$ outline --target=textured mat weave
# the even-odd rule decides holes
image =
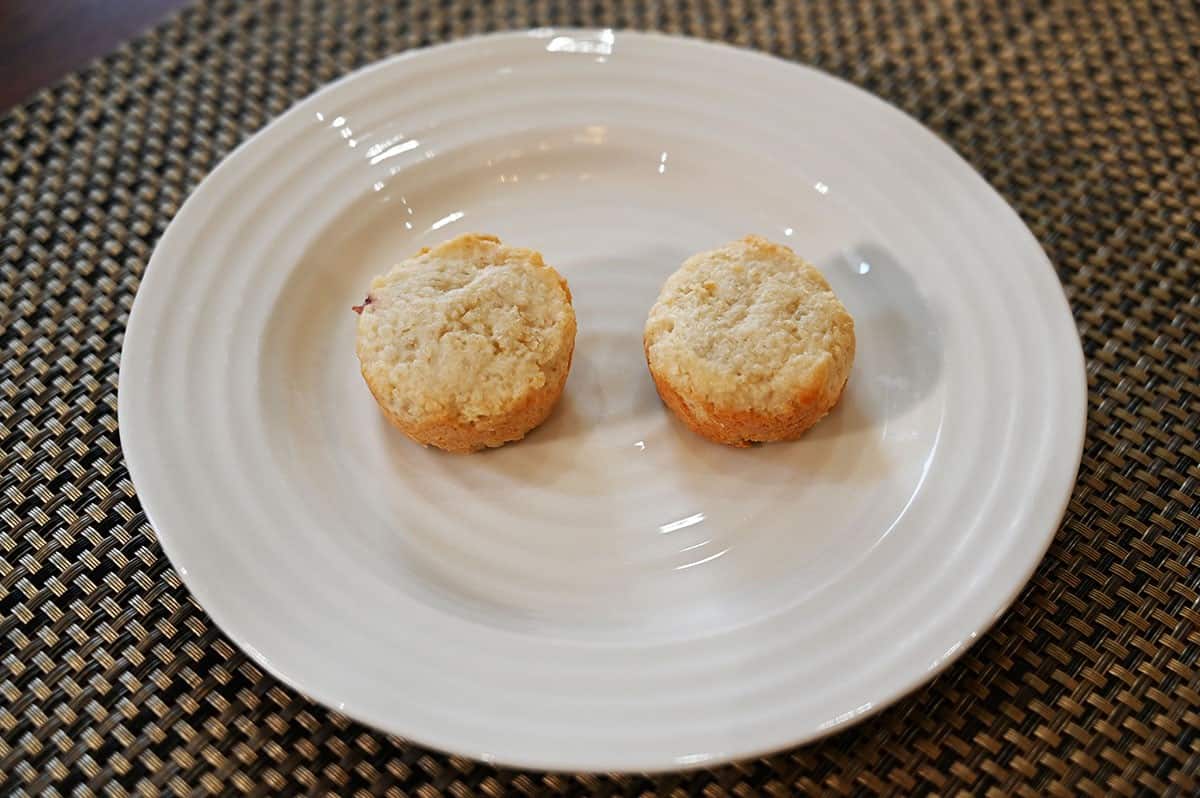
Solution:
[[[551,794],[752,796],[800,793],[1184,794],[1200,792],[1200,8],[1191,2],[1058,2],[755,0],[600,0],[576,2],[204,2],[0,120],[0,793],[314,792],[436,796]],[[736,767],[656,778],[552,775],[504,771],[408,746],[316,706],[262,673],[222,636],[190,598],[155,542],[125,471],[116,426],[117,368],[127,314],[152,247],[185,197],[222,156],[298,98],[357,66],[401,50],[485,30],[564,24],[652,28],[738,42],[819,66],[895,102],[944,137],[1006,195],[1045,246],[1067,289],[1088,358],[1090,418],[1081,474],[1063,526],[1031,584],[993,630],[937,681],[870,721],[820,743]]]

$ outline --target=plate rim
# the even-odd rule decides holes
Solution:
[[[117,417],[122,456],[147,522],[172,568],[215,626],[259,667],[286,685],[333,712],[345,714],[373,728],[452,755],[467,755],[487,763],[552,772],[666,772],[692,770],[769,755],[834,734],[875,714],[905,698],[949,668],[1007,612],[1026,587],[1056,537],[1078,481],[1088,418],[1086,362],[1073,314],[1057,272],[1043,248],[1018,212],[949,142],[898,107],[844,79],[816,67],[727,42],[658,32],[607,28],[552,27],[476,34],[444,43],[410,49],[364,65],[324,85],[288,107],[240,143],[203,177],[176,211],[157,243],[141,276],[123,334],[117,389]],[[886,107],[893,117],[940,144],[986,193],[993,197],[1020,227],[1029,245],[1040,255],[1041,265],[1052,273],[1060,288],[1056,303],[1075,329],[1074,367],[1060,377],[1065,390],[1068,378],[1077,384],[1074,407],[1078,412],[1078,428],[1069,431],[1072,451],[1076,451],[1065,493],[1054,504],[1056,521],[1042,534],[1036,551],[1031,551],[1012,586],[995,606],[956,650],[946,654],[932,668],[911,675],[864,711],[820,729],[812,729],[778,745],[710,755],[630,768],[598,765],[604,753],[587,762],[560,761],[543,755],[514,756],[461,751],[448,742],[375,718],[364,712],[344,710],[333,697],[319,694],[298,683],[236,631],[237,624],[210,609],[214,604],[200,598],[215,589],[189,575],[170,534],[164,534],[156,521],[156,500],[136,489],[140,479],[146,485],[139,447],[151,443],[137,440],[126,387],[132,383],[129,375],[141,367],[125,356],[132,341],[151,334],[146,318],[149,299],[143,290],[151,274],[162,275],[166,264],[155,269],[156,262],[166,259],[170,241],[182,234],[178,221],[192,206],[212,192],[215,176],[236,167],[240,155],[256,141],[278,129],[287,120],[331,97],[347,84],[434,52],[471,48],[501,40],[544,38],[557,35],[594,36],[608,34],[621,39],[640,39],[658,45],[683,45],[698,49],[715,48],[728,56],[764,62],[773,68],[795,68],[839,84],[839,88]]]

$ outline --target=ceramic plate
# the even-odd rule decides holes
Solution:
[[[266,670],[325,705],[383,730],[444,750],[511,765],[570,770],[652,770],[713,764],[811,740],[871,713],[934,676],[988,628],[1025,583],[1057,528],[1080,460],[1086,385],[1078,338],[1058,280],[1036,241],[1005,202],[954,152],[898,110],[821,72],[729,47],[647,34],[539,30],[471,40],[403,55],[356,73],[297,105],[229,157],[188,200],[156,248],[130,317],[120,371],[121,442],[143,506],[176,570],[219,626]],[[471,230],[537,249],[571,282],[579,328],[573,369],[560,407],[523,442],[479,455],[455,456],[416,447],[383,421],[357,370],[352,310],[373,276],[428,244]],[[841,405],[799,442],[734,451],[688,433],[660,404],[644,364],[640,330],[663,280],[687,256],[751,232],[788,244],[822,269],[857,321],[858,356]]]

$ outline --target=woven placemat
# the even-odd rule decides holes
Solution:
[[[561,2],[216,2],[204,2],[0,118],[0,794],[311,793],[435,796],[555,794],[752,796],[800,793],[1181,794],[1200,792],[1200,435],[1200,9],[1190,1],[1083,2],[680,0]],[[1021,213],[1058,268],[1083,338],[1090,390],[1087,440],[1078,484],[1053,547],[1014,607],[966,656],[930,685],[876,717],[820,743],[741,765],[655,778],[519,773],[443,755],[382,735],[313,704],[265,674],[225,639],[191,598],[155,543],[123,464],[116,422],[117,371],[127,313],[153,246],[186,196],[227,152],[299,98],[357,66],[401,50],[487,30],[563,24],[657,29],[737,42],[815,65],[877,93],[925,122],[975,165]]]

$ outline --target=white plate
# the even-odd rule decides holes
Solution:
[[[929,679],[981,635],[1016,595],[1050,542],[1074,481],[1082,444],[1086,389],[1080,347],[1058,280],[1037,243],[1004,201],[946,145],[891,106],[819,72],[724,46],[644,34],[544,30],[480,38],[400,56],[361,71],[305,100],[230,156],[189,199],[157,247],[131,313],[120,372],[121,442],[142,503],[176,569],[219,626],[266,669],[320,702],[391,733],[487,761],[558,770],[649,770],[712,764],[809,740],[861,718]],[[357,371],[352,311],[372,276],[425,245],[470,230],[539,249],[570,280],[580,324],[574,364],[561,407],[522,443],[484,454],[458,457],[416,447],[384,423]],[[641,325],[662,281],[687,255],[751,232],[787,243],[821,267],[856,319],[859,357],[840,407],[799,442],[739,451],[707,443],[688,432],[659,405],[640,350]]]

